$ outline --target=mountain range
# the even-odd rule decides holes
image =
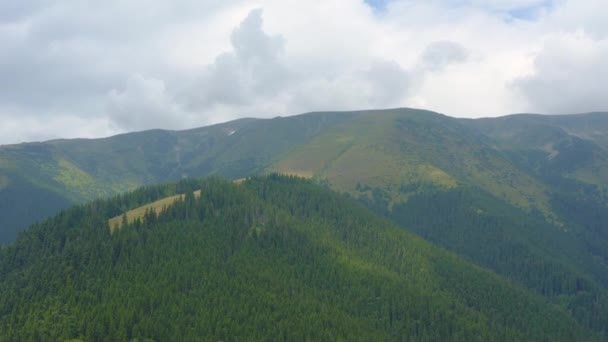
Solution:
[[[473,184],[522,208],[535,208],[552,217],[548,194],[552,186],[564,186],[569,180],[572,187],[589,185],[599,191],[597,196],[605,196],[608,139],[605,134],[608,129],[608,116],[604,113],[556,116],[536,115],[515,115],[499,118],[471,120],[453,118],[431,112],[407,109],[376,111],[313,113],[290,117],[269,119],[243,119],[213,126],[184,131],[167,131],[157,130],[125,134],[103,139],[74,139],[0,146],[0,192],[1,242],[14,240],[16,231],[69,205],[123,192],[141,185],[207,175],[219,175],[229,178],[238,178],[275,171],[297,174],[326,181],[335,189],[361,195],[356,185],[385,188],[421,181],[445,187],[461,184]],[[391,202],[401,196],[393,191]]]
[[[392,109],[349,112],[326,112],[268,119],[244,119],[186,131],[157,130],[126,134],[103,139],[58,140],[0,147],[0,240],[6,243],[14,241],[18,231],[67,207],[100,198],[107,198],[142,186],[193,177],[212,176],[234,179],[277,173],[307,178],[318,186],[328,188],[365,206],[380,220],[388,219],[410,235],[400,238],[407,240],[416,235],[424,239],[420,244],[432,249],[424,258],[441,260],[455,257],[466,265],[458,274],[469,274],[475,268],[494,274],[500,282],[510,284],[548,307],[558,310],[589,336],[606,336],[608,321],[608,112],[556,116],[524,114],[482,119],[459,119],[428,111],[409,109]],[[535,339],[528,330],[509,326],[517,337]],[[145,203],[127,203],[113,210],[118,215]],[[45,223],[33,230],[39,234],[44,232]],[[25,246],[26,233],[16,245]],[[441,281],[453,282],[453,274]],[[345,217],[332,221],[339,226]],[[372,248],[391,249],[382,244]]]

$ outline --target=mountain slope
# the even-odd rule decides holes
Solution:
[[[481,266],[491,269],[544,296],[550,301],[564,305],[581,323],[600,331],[605,331],[608,321],[608,212],[601,188],[603,181],[596,177],[596,184],[565,187],[561,185],[574,183],[567,174],[560,174],[558,183],[531,170],[516,159],[526,155],[524,151],[510,149],[516,145],[513,141],[502,142],[498,136],[476,126],[484,121],[454,119],[423,111],[397,110],[379,113],[362,112],[346,122],[324,131],[308,143],[298,146],[274,164],[269,170],[313,177],[360,200],[376,211],[425,238],[465,257]],[[585,144],[563,156],[568,158],[559,163],[570,168],[600,170],[608,165],[600,147]],[[521,124],[530,138],[541,139],[543,130],[529,123]],[[549,164],[544,168],[549,172],[560,173],[559,165]],[[539,116],[534,119],[550,126],[553,118]],[[507,124],[495,134],[518,125]],[[599,122],[594,130],[608,129]],[[606,175],[600,171],[593,175]]]
[[[184,131],[164,131],[158,130],[126,134],[104,139],[59,140],[40,143],[0,146],[0,203],[12,203],[0,206],[0,238],[0,243],[14,240],[17,231],[27,227],[38,219],[48,216],[74,203],[80,203],[100,197],[114,195],[142,185],[181,179],[185,177],[217,174],[230,178],[240,178],[257,173],[292,146],[306,141],[320,132],[350,117],[336,113],[318,113],[288,118],[277,118],[269,120],[243,119],[223,124]],[[58,198],[49,205],[48,197]],[[39,207],[43,210],[32,210]]]
[[[0,340],[80,339],[111,340],[273,339],[420,340],[486,341],[491,340],[593,340],[599,337],[580,326],[563,310],[493,274],[478,268],[377,217],[344,197],[299,179],[272,176],[248,180],[240,185],[216,180],[182,182],[178,184],[143,189],[132,194],[71,209],[23,233],[15,244],[0,250]],[[158,215],[148,210],[143,220],[137,220],[111,235],[107,220],[119,213],[120,208],[131,208],[178,193],[186,193],[185,197]],[[198,189],[202,191],[198,199],[191,192]]]
[[[267,120],[244,120],[183,132],[152,131],[89,141],[63,141],[3,147],[0,151],[1,174],[6,175],[0,184],[13,184],[15,178],[29,182],[29,193],[13,188],[14,208],[37,201],[45,209],[46,198],[38,194],[50,193],[71,201],[81,201],[89,194],[108,194],[140,184],[189,175],[218,174],[234,178],[273,171],[304,176],[348,194],[412,232],[483,267],[509,278],[564,309],[582,325],[605,334],[608,321],[608,211],[603,170],[607,167],[601,132],[608,132],[605,114],[562,116],[517,115],[502,118],[475,120],[455,119],[431,112],[409,109],[336,113],[317,113]],[[0,203],[10,203],[13,198],[4,196],[9,192],[0,191]],[[21,202],[20,198],[29,198],[31,202]],[[115,216],[128,209],[122,207]]]
[[[373,111],[353,113],[351,120],[324,131],[307,143],[297,146],[291,153],[280,159],[270,168],[274,171],[310,175],[327,181],[332,187],[358,196],[365,195],[365,191],[356,188],[361,185],[388,190],[391,195],[389,202],[401,202],[400,190],[413,184],[426,183],[448,188],[461,184],[474,184],[488,192],[509,202],[527,209],[536,208],[551,214],[542,184],[513,166],[504,156],[491,148],[489,139],[461,124],[458,120],[432,112],[407,109],[385,111]]]
[[[588,114],[557,116],[535,115],[515,115],[499,118],[462,121],[468,125],[474,127],[493,139],[499,149],[507,151],[518,165],[531,171],[545,180],[559,186],[556,178],[598,186],[604,191],[608,182],[608,113],[592,113]]]
[[[504,153],[514,165],[544,184],[553,210],[565,224],[563,228],[578,236],[584,245],[583,249],[589,252],[595,260],[586,264],[608,265],[608,192],[608,145],[606,144],[608,135],[608,113],[592,113],[567,116],[516,115],[493,119],[465,120],[466,124],[474,127],[495,141],[496,149]],[[604,284],[608,285],[606,278],[607,270],[602,270]]]
[[[371,195],[357,190],[358,184],[374,188],[393,189],[419,182],[428,182],[449,188],[457,184],[475,184],[490,193],[522,208],[541,210],[548,218],[555,219],[547,194],[546,186],[518,168],[494,147],[495,141],[463,121],[430,112],[409,109],[374,111],[313,113],[291,117],[266,120],[244,119],[213,126],[179,132],[159,130],[127,134],[104,139],[81,140],[62,140],[0,147],[0,202],[13,201],[6,189],[8,185],[20,195],[16,205],[34,189],[55,194],[62,199],[57,203],[77,203],[126,191],[140,185],[175,180],[185,177],[218,174],[231,179],[271,171],[276,171],[311,176],[328,181],[337,189],[359,195]],[[4,236],[14,237],[16,232],[35,221],[35,215],[21,215],[9,220],[2,219],[0,225]],[[392,191],[389,203],[403,201],[408,196]],[[30,201],[43,208],[44,202],[38,201],[35,190]],[[9,217],[7,207],[0,207],[0,217]]]

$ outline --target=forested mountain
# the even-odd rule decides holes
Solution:
[[[213,179],[184,181],[174,184],[147,187],[125,195],[72,208],[21,233],[16,242],[0,250],[0,340],[201,340],[342,340],[559,341],[590,341],[602,339],[598,331],[578,323],[563,303],[554,303],[431,244],[365,209],[359,204],[310,181],[292,177],[272,175],[236,183]],[[158,213],[148,209],[140,220],[126,220],[111,234],[108,220],[129,210],[177,194],[186,194]]]
[[[301,175],[343,193],[421,237],[452,252],[477,265],[505,277],[551,304],[561,307],[583,327],[604,335],[608,324],[608,113],[557,116],[519,115],[488,119],[456,119],[432,112],[409,109],[394,110],[304,114],[299,116],[264,120],[248,119],[182,132],[150,131],[94,140],[65,140],[0,147],[0,227],[6,241],[12,239],[17,228],[75,203],[118,193],[139,185],[179,179],[186,176],[217,175],[232,179],[273,172]]]

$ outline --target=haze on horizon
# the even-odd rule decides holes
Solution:
[[[74,137],[97,137],[150,128],[179,129],[196,127],[243,117],[275,117],[322,110],[351,110],[394,107],[418,107],[460,117],[487,117],[519,112],[572,113],[608,110],[604,87],[608,79],[608,23],[604,19],[608,4],[605,0],[425,0],[335,0],[304,2],[271,0],[249,1],[200,1],[146,2],[139,0],[112,0],[104,2],[50,2],[27,0],[0,2],[0,144]]]

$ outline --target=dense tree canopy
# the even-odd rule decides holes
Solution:
[[[179,183],[143,188],[130,194],[69,209],[21,234],[15,244],[2,248],[0,255],[0,340],[64,340],[73,338],[87,340],[266,340],[451,340],[455,341],[524,340],[574,341],[600,339],[598,335],[577,322],[561,307],[432,245],[368,211],[351,200],[304,180],[274,175],[250,179],[241,184],[212,179],[183,181]],[[140,219],[124,224],[111,235],[107,220],[127,210],[179,192],[187,195],[158,214],[150,210]],[[192,190],[202,190],[200,197],[192,196]]]

